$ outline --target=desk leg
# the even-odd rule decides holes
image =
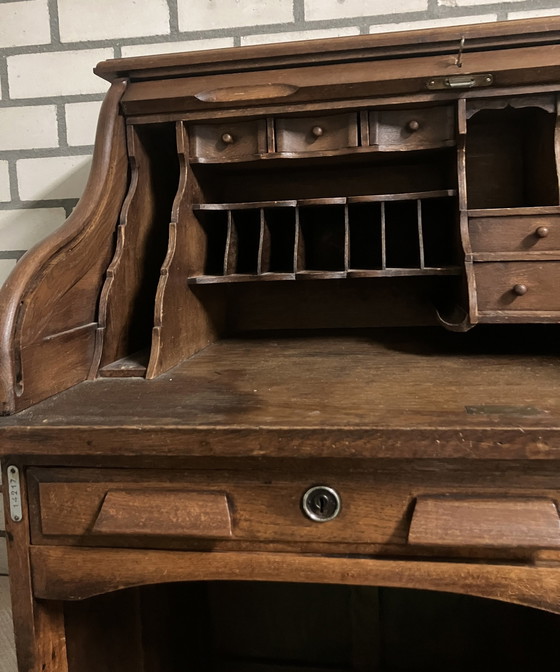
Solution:
[[[29,548],[30,540],[26,485],[24,475],[24,468],[10,460],[9,464],[19,467],[22,509],[22,519],[16,522],[11,518],[9,504],[9,488],[5,487],[6,531],[14,628],[19,672],[68,672],[64,620],[62,603],[34,599],[31,578]],[[3,468],[3,483],[8,484],[7,465],[4,461]]]

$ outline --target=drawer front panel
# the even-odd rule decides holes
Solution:
[[[293,153],[336,150],[341,150],[358,146],[358,127],[356,114],[342,114],[317,117],[291,118],[280,118],[275,120],[276,138],[276,150],[280,153]]]
[[[525,520],[539,522],[538,530],[527,536],[527,546],[560,547],[560,521],[556,515],[557,495],[555,474],[539,475],[536,480],[525,471],[522,479],[502,466],[496,474],[490,470],[469,475],[452,469],[439,473],[422,470],[407,470],[405,465],[402,470],[345,473],[296,474],[224,472],[164,472],[149,475],[137,471],[32,469],[30,483],[32,541],[36,544],[65,544],[171,548],[196,548],[200,541],[226,548],[233,543],[324,544],[328,543],[402,546],[453,545],[457,548],[483,546],[493,547],[521,546],[519,526]],[[326,522],[314,520],[304,514],[302,504],[303,495],[316,485],[328,485],[339,494],[341,507],[339,515]],[[454,533],[447,539],[444,528],[455,515]]]
[[[189,126],[189,134],[191,149],[191,157],[212,162],[236,160],[257,155],[266,152],[267,145],[266,138],[266,120],[256,120],[254,121],[225,123],[221,124],[194,124]]]
[[[369,113],[370,135],[370,145],[376,145],[397,150],[411,150],[426,147],[448,146],[454,143],[455,136],[454,111],[452,107],[435,107],[437,108],[387,111],[373,111]]]
[[[502,262],[480,263],[475,264],[475,274],[477,290],[478,311],[560,311],[560,262],[536,262]]]
[[[550,215],[541,216],[524,216],[486,217],[470,219],[469,224],[470,241],[473,253],[480,252],[525,252],[560,251],[560,216]]]

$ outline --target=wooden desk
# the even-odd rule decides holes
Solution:
[[[544,669],[556,646],[560,609],[560,378],[557,347],[559,235],[557,96],[560,21],[548,20],[109,62],[96,70],[113,82],[102,112],[92,175],[85,196],[65,227],[24,258],[2,293],[1,392],[5,418],[0,419],[12,588],[20,672],[173,672],[181,670],[346,671]],[[461,34],[468,37],[461,67],[455,62]]]

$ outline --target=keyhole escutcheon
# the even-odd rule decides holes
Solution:
[[[337,491],[333,487],[321,485],[309,488],[304,494],[302,498],[302,509],[304,514],[310,519],[317,522],[326,522],[334,519],[339,515],[341,508],[341,499]]]

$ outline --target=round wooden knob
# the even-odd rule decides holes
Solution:
[[[518,296],[522,296],[526,294],[528,292],[528,288],[527,285],[523,284],[515,284],[512,289],[514,293]]]
[[[550,232],[548,227],[544,226],[541,226],[537,228],[535,232],[536,236],[540,238],[544,238],[548,236]]]
[[[324,133],[324,129],[320,126],[314,126],[311,130],[312,135],[317,138],[322,136]]]
[[[234,142],[234,137],[229,133],[223,133],[221,137],[222,141],[226,144],[233,144]]]
[[[413,119],[408,122],[407,125],[408,130],[412,132],[419,130],[420,126],[420,125],[419,121]]]

